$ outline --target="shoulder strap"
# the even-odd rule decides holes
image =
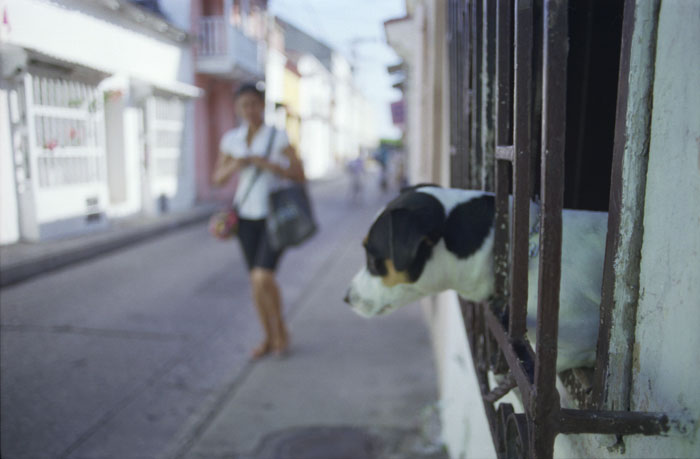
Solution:
[[[256,167],[255,175],[251,180],[250,184],[242,198],[238,204],[240,207],[244,203],[251,191],[255,182],[261,173],[262,171],[260,168]],[[265,153],[263,157],[266,159],[270,156],[273,143],[276,133],[276,128],[272,125],[271,130]]]

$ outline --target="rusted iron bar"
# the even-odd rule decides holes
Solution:
[[[509,418],[515,413],[512,405],[508,403],[500,403],[496,413],[498,425],[499,438],[494,438],[494,442],[497,450],[497,454],[498,458],[507,459],[507,449],[508,445],[507,434],[507,426]]]
[[[527,415],[522,413],[513,413],[507,418],[506,435],[506,448],[505,457],[509,459],[512,458],[526,458],[530,457],[529,453],[530,449],[529,431],[531,431],[528,420]],[[535,456],[535,458],[540,459],[540,458]]]
[[[472,119],[470,126],[471,130],[470,135],[471,140],[470,153],[470,166],[471,174],[469,178],[471,189],[481,189],[481,169],[482,161],[481,126],[482,122],[481,109],[482,100],[481,93],[481,71],[482,67],[481,54],[481,34],[483,25],[482,20],[482,7],[481,0],[474,0],[470,2],[470,25],[469,29],[470,33],[471,53],[471,87],[470,96],[471,102],[470,111],[470,115]]]
[[[474,45],[471,38],[472,20],[472,0],[458,2],[461,12],[462,30],[461,34],[462,38],[460,42],[461,48],[462,69],[463,105],[463,118],[461,127],[463,136],[463,148],[465,152],[465,157],[463,161],[461,171],[465,187],[471,187],[472,162],[470,157],[472,153],[472,143],[473,143],[471,126],[474,121],[474,114],[472,78],[473,68],[472,56]]]
[[[666,414],[660,413],[646,413],[615,411],[605,411],[562,409],[558,420],[560,433],[569,434],[594,433],[602,434],[631,435],[639,434],[644,435],[662,435],[671,431],[671,422]]]
[[[505,380],[485,395],[483,396],[484,400],[490,403],[494,403],[495,402],[504,396],[512,389],[518,385],[515,380],[511,374],[508,374]]]
[[[470,107],[469,102],[469,83],[470,61],[469,57],[470,43],[468,32],[468,6],[467,2],[457,0],[457,25],[458,39],[457,43],[458,61],[458,73],[460,98],[459,102],[459,145],[460,151],[463,156],[460,166],[459,172],[461,175],[461,187],[468,187],[469,167],[469,153],[470,149],[469,142],[470,125],[471,120],[469,111]]]
[[[497,44],[496,73],[497,77],[496,88],[496,145],[512,145],[512,139],[512,49],[512,5],[511,0],[499,0],[497,8],[496,34]],[[497,156],[495,163],[495,188],[496,198],[495,207],[494,256],[496,296],[503,300],[508,297],[508,284],[509,224],[508,220],[509,208],[510,162],[512,158],[512,154],[508,161],[501,161]]]
[[[449,0],[448,4],[447,25],[448,31],[447,35],[449,59],[449,80],[450,102],[449,106],[450,118],[450,186],[459,188],[461,179],[459,172],[461,168],[460,163],[465,154],[459,149],[460,109],[461,111],[460,101],[461,97],[459,85],[461,81],[459,78],[459,56],[457,43],[459,39],[457,24],[458,17],[457,12],[458,7],[457,0]]]
[[[456,101],[457,119],[457,153],[460,157],[459,163],[456,170],[459,175],[459,186],[464,188],[467,184],[467,180],[464,174],[464,169],[466,164],[469,160],[469,154],[464,133],[467,128],[469,117],[467,113],[468,106],[466,102],[468,91],[464,84],[465,62],[465,46],[466,40],[464,18],[464,3],[458,0],[455,7],[456,33],[455,46],[457,54],[456,73],[456,84],[459,97]]]
[[[484,308],[484,315],[486,324],[489,330],[498,343],[504,355],[513,376],[521,393],[523,403],[526,407],[530,406],[531,401],[532,385],[534,377],[534,353],[529,343],[525,339],[517,340],[512,340],[500,321],[489,308]]]
[[[510,178],[510,163],[502,160],[496,160],[495,183],[495,188],[496,196],[495,200],[494,241],[494,264],[495,286],[496,298],[500,299],[501,304],[505,305],[508,294],[508,280],[509,264],[508,260],[509,246],[509,220],[509,198],[508,193]],[[499,311],[499,313],[504,313],[504,311]]]
[[[546,0],[543,11],[543,96],[541,189],[541,229],[539,241],[540,258],[539,263],[537,326],[536,333],[535,379],[534,402],[531,406],[532,424],[530,443],[533,457],[543,458],[552,457],[560,406],[559,397],[556,387],[556,373],[561,265],[562,221],[565,137],[566,127],[566,105],[561,102],[566,99],[568,15],[566,0]]]
[[[481,0],[483,4],[483,18],[484,22],[482,44],[482,52],[484,69],[481,80],[483,98],[482,109],[482,137],[483,149],[482,190],[494,192],[495,188],[494,182],[495,178],[495,159],[492,153],[495,149],[495,109],[496,101],[495,97],[496,75],[496,38],[497,2],[493,0]]]
[[[515,0],[515,51],[514,132],[513,191],[514,198],[511,237],[510,290],[511,294],[510,305],[509,334],[512,340],[522,339],[526,332],[527,301],[528,293],[528,253],[529,221],[532,117],[532,88],[533,4],[533,0]]]
[[[470,132],[469,93],[469,83],[468,79],[470,62],[468,54],[469,46],[469,39],[468,30],[466,22],[468,5],[459,0],[450,0],[448,4],[447,24],[450,61],[449,75],[450,87],[450,154],[451,175],[450,184],[454,187],[468,187],[470,183],[468,175],[470,158],[469,141]]]

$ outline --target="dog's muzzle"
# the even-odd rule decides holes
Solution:
[[[368,305],[358,294],[356,290],[352,286],[348,288],[348,289],[343,300],[346,303],[351,307],[354,312],[360,315],[365,317],[369,317],[373,316],[371,304]]]

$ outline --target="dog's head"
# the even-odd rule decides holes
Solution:
[[[447,257],[465,259],[480,247],[491,228],[493,216],[492,196],[486,196],[488,202],[480,201],[477,197],[484,197],[483,193],[465,192],[423,186],[407,189],[381,212],[372,224],[363,244],[366,255],[366,265],[354,277],[345,299],[357,313],[366,317],[385,314],[429,294],[445,288],[436,275],[437,271],[433,265],[443,263]],[[468,248],[462,239],[470,237],[469,227],[478,229],[472,238],[473,242]],[[465,202],[454,202],[461,199]]]

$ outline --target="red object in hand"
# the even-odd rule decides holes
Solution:
[[[216,238],[220,240],[227,240],[233,237],[237,234],[239,220],[236,212],[232,209],[229,210],[217,212],[210,218],[209,225],[209,232]]]

